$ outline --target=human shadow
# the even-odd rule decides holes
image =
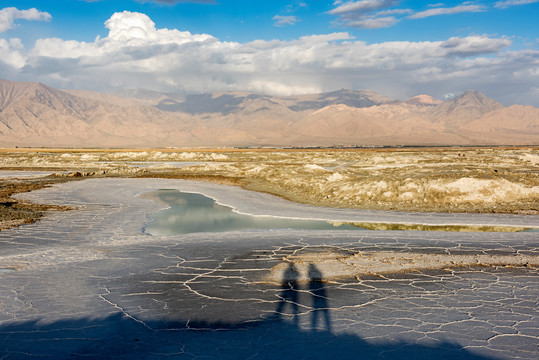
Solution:
[[[200,322],[189,319],[168,324],[168,330],[157,330],[164,324],[151,321],[142,323],[119,312],[103,318],[68,318],[52,322],[36,320],[20,322],[4,322],[0,327],[0,359],[7,359],[133,359],[192,359],[196,358],[213,359],[281,359],[285,360],[310,359],[388,359],[392,360],[423,359],[488,360],[485,356],[475,354],[457,344],[441,341],[431,346],[413,343],[391,341],[371,343],[354,334],[336,334],[323,330],[305,331],[287,321],[263,320],[247,324]]]
[[[298,326],[299,324],[299,320],[298,315],[299,311],[298,306],[298,278],[299,274],[297,269],[293,263],[289,263],[288,267],[283,274],[283,278],[281,284],[281,291],[279,296],[280,300],[276,308],[275,312],[277,317],[282,318],[286,315],[284,312],[288,306],[291,310],[291,314],[289,314],[292,318],[295,325]]]
[[[238,321],[202,321],[192,317],[179,319],[172,314],[168,319],[157,312],[154,317],[148,313],[141,319],[120,311],[103,318],[75,318],[67,316],[54,322],[37,319],[27,321],[5,320],[0,323],[0,359],[77,359],[81,358],[110,359],[235,359],[280,359],[284,360],[337,358],[342,359],[432,359],[487,360],[484,356],[472,353],[461,345],[440,340],[427,345],[411,342],[390,340],[371,343],[355,334],[332,331],[328,299],[322,273],[315,265],[309,266],[309,290],[302,293],[309,293],[312,301],[311,329],[302,329],[299,325],[299,306],[309,308],[299,301],[299,274],[295,265],[290,263],[283,274],[279,296],[280,300],[275,309],[276,317],[261,317]]]
[[[332,331],[331,326],[331,321],[329,309],[328,299],[322,274],[315,264],[310,264],[308,273],[309,279],[309,291],[312,296],[312,305],[313,309],[311,317],[311,327],[313,331],[317,329],[321,319],[326,330],[330,332]]]

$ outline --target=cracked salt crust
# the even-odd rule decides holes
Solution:
[[[532,256],[519,254],[503,255],[488,255],[484,254],[468,255],[446,254],[428,254],[408,252],[407,253],[382,251],[370,252],[363,252],[343,254],[343,251],[334,251],[328,250],[321,252],[309,252],[309,247],[302,251],[283,258],[283,262],[272,268],[270,272],[265,279],[275,283],[280,283],[285,279],[288,266],[293,265],[297,271],[295,280],[304,282],[309,281],[309,268],[314,264],[324,276],[324,280],[329,281],[350,278],[355,278],[365,275],[382,275],[410,271],[418,271],[430,269],[452,269],[476,266],[479,267],[493,267],[497,266],[510,267],[528,267],[535,268],[539,267],[539,256]]]
[[[517,266],[527,259],[538,255],[537,233],[463,233],[387,231],[338,232],[326,231],[239,232],[157,237],[142,234],[141,227],[149,214],[162,208],[160,204],[135,196],[161,187],[203,193],[244,213],[349,220],[383,220],[405,222],[532,225],[539,227],[537,216],[393,213],[311,207],[232,187],[174,180],[144,179],[100,179],[61,184],[22,196],[29,200],[78,206],[74,211],[53,214],[35,224],[0,233],[0,262],[23,259],[29,263],[18,270],[0,273],[0,357],[41,356],[68,358],[77,355],[99,358],[119,354],[126,357],[174,357],[180,354],[195,358],[253,358],[271,348],[273,354],[292,349],[279,358],[295,358],[310,351],[325,359],[340,354],[365,357],[394,356],[412,358],[418,354],[432,357],[497,358],[537,359],[537,328],[538,268]],[[474,266],[485,259],[508,262],[518,259],[516,267]],[[276,271],[293,263],[298,275],[280,279]],[[322,281],[311,281],[309,265],[316,265]],[[457,261],[452,269],[431,270],[450,259]],[[415,266],[413,270],[393,272],[391,266]],[[299,279],[292,289],[282,282]],[[273,281],[262,281],[273,273]]]

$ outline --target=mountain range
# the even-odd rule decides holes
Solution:
[[[27,146],[42,147],[176,147],[211,146],[330,146],[427,145],[539,145],[539,109],[531,106],[514,105],[506,107],[472,89],[444,102],[427,95],[419,95],[405,101],[395,100],[370,91],[342,90],[318,94],[294,96],[274,96],[245,92],[228,92],[188,95],[155,92],[147,90],[125,90],[113,95],[83,90],[60,90],[38,83],[0,80],[0,147]]]

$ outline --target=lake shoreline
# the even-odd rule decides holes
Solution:
[[[154,178],[188,180],[237,186],[245,189],[277,196],[298,203],[333,208],[448,213],[497,213],[539,215],[539,179],[536,168],[539,158],[538,147],[492,148],[465,148],[330,149],[163,149],[159,150],[135,149],[0,149],[0,184],[0,228],[6,228],[36,221],[48,210],[61,210],[41,204],[22,203],[10,196],[60,182],[101,178]],[[26,172],[35,173],[33,177],[25,176]]]

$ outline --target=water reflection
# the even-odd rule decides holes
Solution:
[[[145,232],[157,236],[203,232],[220,232],[253,229],[295,229],[318,230],[356,230],[362,229],[352,225],[343,224],[337,226],[325,221],[287,219],[270,217],[259,217],[234,213],[231,208],[217,204],[212,199],[200,194],[182,192],[175,190],[159,190],[145,194],[143,197],[165,202],[170,208],[156,213],[151,216],[151,222],[145,227]]]

